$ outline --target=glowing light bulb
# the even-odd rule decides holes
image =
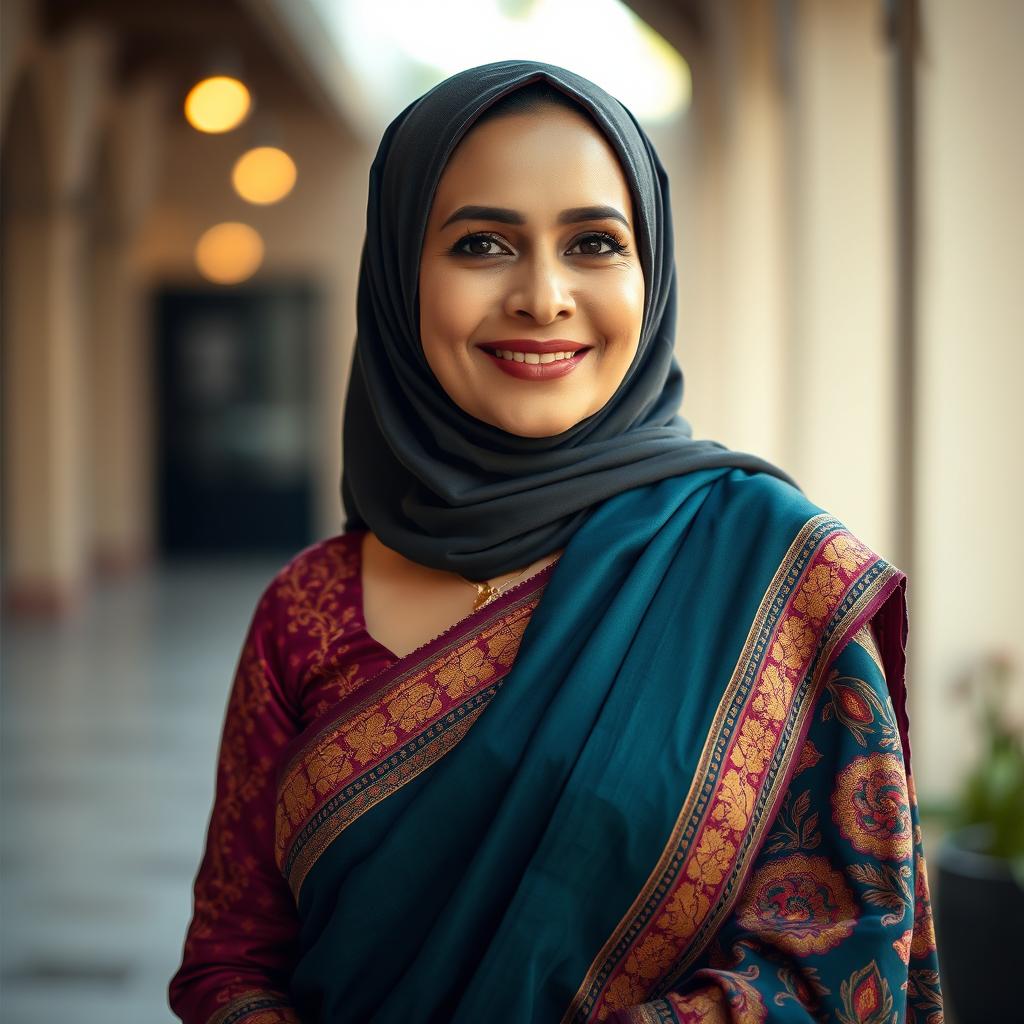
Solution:
[[[277,147],[265,146],[251,149],[238,159],[232,173],[232,181],[235,189],[242,198],[254,204],[267,205],[277,202],[289,194],[295,183],[297,175],[295,163],[287,153]]]
[[[218,284],[237,284],[251,277],[262,263],[265,249],[261,235],[250,226],[240,222],[224,222],[211,227],[200,237],[195,250],[195,261],[200,273],[207,279]]]
[[[241,81],[227,76],[214,76],[201,81],[192,88],[185,99],[184,109],[187,120],[197,130],[213,134],[227,132],[242,122],[250,110],[251,100],[249,91]]]

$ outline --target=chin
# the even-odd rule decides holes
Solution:
[[[534,438],[550,437],[564,432],[574,425],[578,420],[566,417],[563,409],[558,416],[518,415],[498,415],[488,421],[506,432],[519,436]]]

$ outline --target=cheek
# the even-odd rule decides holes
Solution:
[[[594,293],[593,300],[594,315],[598,329],[613,343],[627,346],[632,352],[637,348],[642,324],[645,292],[642,272],[637,271],[606,278],[601,288]]]
[[[420,278],[420,323],[424,346],[452,347],[465,342],[472,334],[488,301],[478,281],[474,281],[474,275],[424,266]]]

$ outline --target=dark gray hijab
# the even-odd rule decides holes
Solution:
[[[370,171],[367,223],[358,287],[357,337],[345,409],[342,488],[347,530],[370,528],[386,545],[419,563],[481,580],[520,568],[565,545],[595,506],[622,491],[699,469],[730,466],[791,479],[771,464],[707,440],[693,440],[690,425],[677,414],[683,391],[683,375],[674,357],[676,286],[668,179],[652,144],[632,114],[618,101],[591,82],[558,66],[526,61],[504,61],[466,70],[444,81],[406,108],[386,129]],[[541,438],[519,437],[470,416],[452,401],[431,372],[420,345],[417,279],[423,239],[436,187],[452,151],[481,113],[509,92],[543,79],[583,106],[617,152],[632,193],[640,259],[645,281],[645,306],[638,353],[616,392],[603,408],[559,435]]]

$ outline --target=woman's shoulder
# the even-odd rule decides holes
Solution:
[[[721,509],[726,510],[738,525],[743,522],[747,529],[763,535],[774,534],[781,540],[788,540],[789,544],[806,543],[819,543],[859,550],[875,559],[879,558],[872,548],[848,526],[841,515],[814,502],[801,490],[785,480],[761,471],[734,470],[716,481],[717,498]]]
[[[360,556],[360,546],[366,531],[361,530],[342,533],[317,541],[293,555],[278,571],[273,578],[275,582],[285,581],[315,583],[320,584],[327,581],[351,579],[358,571]]]
[[[257,611],[264,619],[272,621],[280,632],[297,633],[297,624],[316,619],[321,633],[333,626],[339,629],[351,616],[350,609],[359,596],[360,544],[365,531],[351,531],[320,540],[297,552],[274,574],[261,595]]]

